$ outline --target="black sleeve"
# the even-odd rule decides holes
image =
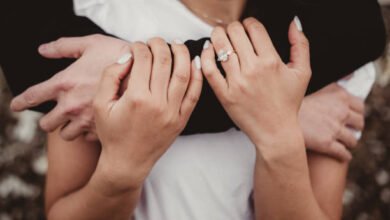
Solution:
[[[351,73],[363,65],[378,58],[383,52],[386,44],[386,35],[385,28],[380,7],[376,0],[296,0],[296,13],[302,19],[305,34],[309,37],[311,48],[311,61],[313,73],[312,79],[307,92],[313,92]]]

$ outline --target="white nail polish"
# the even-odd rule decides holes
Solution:
[[[294,18],[294,22],[298,30],[302,32],[303,30],[302,24],[298,16],[295,16]]]
[[[201,61],[199,56],[196,56],[194,59],[196,69],[199,70],[201,69]]]
[[[209,48],[210,44],[210,41],[208,40],[207,39],[203,46],[203,49],[205,49]]]
[[[183,41],[179,40],[180,39],[176,39],[172,42],[175,44],[181,45],[184,44]]]
[[[360,131],[355,131],[354,135],[355,135],[356,140],[360,140],[362,136],[362,132]]]
[[[132,54],[131,53],[127,53],[123,55],[118,59],[117,64],[123,65],[124,64],[129,62],[132,57]]]

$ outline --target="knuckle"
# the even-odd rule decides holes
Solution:
[[[244,25],[248,28],[259,29],[263,29],[264,27],[262,23],[261,23],[256,19],[252,17],[248,17],[250,18],[247,18],[243,21]]]
[[[89,36],[89,40],[92,41],[99,41],[103,39],[105,37],[103,35],[99,34],[93,34]]]
[[[247,72],[247,74],[251,75],[255,75],[259,69],[258,65],[254,65],[253,63],[249,63],[245,68],[246,68],[245,72]]]
[[[38,95],[35,89],[33,88],[31,88],[26,91],[27,92],[23,95],[23,99],[26,100],[24,101],[30,105],[34,105],[39,104],[35,102],[37,102],[36,97]]]
[[[302,48],[306,50],[309,50],[310,46],[310,44],[309,40],[305,37],[304,37],[298,42],[296,43]]]
[[[146,99],[143,95],[136,93],[134,94],[130,94],[129,101],[130,106],[134,108],[139,108],[143,107],[147,104],[147,100]]]
[[[266,59],[264,59],[263,64],[267,69],[277,69],[280,65],[280,63],[278,59],[272,56],[270,56]]]
[[[181,83],[185,83],[184,84],[188,83],[190,79],[190,75],[188,73],[184,72],[175,72],[173,76]]]
[[[46,118],[45,117],[39,120],[39,125],[42,130],[46,132],[50,132],[49,125]]]
[[[200,96],[198,95],[192,94],[188,94],[188,99],[190,103],[194,105],[194,104],[198,103],[198,102],[200,98]]]
[[[163,38],[159,37],[155,37],[151,38],[148,42],[149,42],[149,44],[165,45],[166,45],[166,42]]]
[[[71,116],[75,116],[79,115],[82,111],[84,107],[85,106],[79,105],[75,105],[73,106],[65,107],[64,114],[65,115]]]
[[[242,24],[240,22],[236,21],[235,21],[231,23],[230,23],[227,28],[228,32],[231,33],[235,33],[241,30],[242,28],[243,30]]]
[[[169,53],[165,52],[164,52],[159,56],[158,61],[161,66],[171,66],[171,55]]]
[[[321,147],[326,148],[330,146],[331,146],[332,142],[333,144],[334,138],[336,136],[329,134],[325,135],[322,135],[322,137],[321,135],[322,139],[320,139],[320,143]]]

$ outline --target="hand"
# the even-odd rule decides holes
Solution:
[[[291,50],[291,62],[285,65],[274,48],[265,28],[262,24],[253,18],[244,20],[244,28],[240,23],[236,22],[228,26],[226,34],[224,29],[218,27],[212,32],[212,44],[202,52],[202,64],[203,72],[219,100],[231,118],[251,139],[255,144],[262,143],[265,136],[269,137],[276,131],[298,122],[298,112],[308,84],[311,74],[309,58],[309,45],[307,39],[294,23],[290,24],[289,39],[292,45]],[[236,50],[226,62],[221,62],[226,74],[226,80],[218,69],[215,60],[215,52],[232,50]]]
[[[40,120],[40,126],[44,131],[51,132],[62,126],[60,134],[64,140],[72,140],[85,133],[88,140],[97,140],[94,130],[92,103],[93,97],[95,96],[99,81],[104,68],[114,63],[129,47],[127,42],[117,39],[100,35],[90,35],[92,36],[69,38],[62,38],[56,41],[42,45],[39,49],[39,53],[46,58],[58,59],[65,58],[74,58],[78,60],[64,70],[56,74],[50,79],[37,85],[31,87],[21,94],[13,99],[11,105],[11,109],[15,111],[21,111],[41,104],[47,101],[52,100],[57,101],[57,106]]]
[[[352,155],[347,148],[353,148],[357,145],[358,141],[351,128],[358,131],[362,131],[364,127],[364,101],[351,95],[344,89],[335,83],[332,83],[315,93],[304,98],[299,114],[299,119],[303,132],[307,148],[316,152],[323,153],[344,161],[348,161],[352,159]]]
[[[131,68],[129,80],[123,83],[128,85],[122,96],[118,96],[120,84],[128,73],[131,63],[123,65],[116,64],[107,69],[102,78],[99,90],[94,101],[94,105],[97,133],[102,144],[102,151],[97,170],[103,173],[104,179],[115,185],[115,189],[129,188],[129,184],[139,186],[154,164],[168,148],[184,128],[200,96],[202,85],[202,76],[199,57],[191,64],[189,52],[186,46],[182,44],[173,44],[172,49],[174,60],[171,59],[171,51],[163,39],[155,38],[148,42],[150,49],[142,43],[135,43],[130,46],[134,57],[134,62]]]

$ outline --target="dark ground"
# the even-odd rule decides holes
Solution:
[[[10,97],[9,92],[5,85],[4,81],[0,76],[0,220],[17,219],[26,219],[31,220],[44,218],[43,209],[43,189],[46,167],[46,160],[44,148],[44,134],[36,128],[36,120],[39,116],[30,112],[19,114],[11,114],[8,108]],[[390,76],[390,51],[377,63],[383,68],[382,74],[368,100],[367,109],[366,127],[359,148],[354,152],[354,157],[348,177],[348,185],[344,197],[344,220],[390,220],[390,85],[387,84],[387,80]],[[390,21],[390,8],[384,8],[384,17]]]

